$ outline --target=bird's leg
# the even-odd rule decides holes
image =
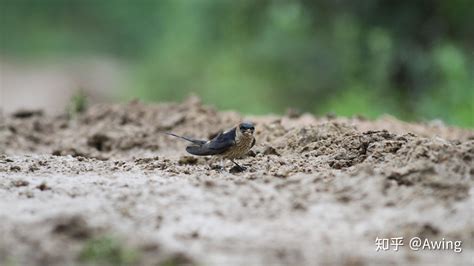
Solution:
[[[209,165],[211,168],[212,169],[217,171],[218,172],[222,173],[225,169],[224,159],[222,158],[220,159],[220,163],[218,163],[218,157],[214,157],[210,160],[212,161]]]
[[[232,159],[230,159],[232,163],[233,162],[239,169],[240,170],[242,171],[246,169],[246,168],[241,166]]]
[[[224,171],[225,167],[225,161],[222,157],[221,159],[221,163],[220,168],[221,166],[221,171]]]

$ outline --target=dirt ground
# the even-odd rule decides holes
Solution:
[[[439,122],[420,124],[405,123],[388,116],[372,121],[363,118],[317,117],[292,111],[284,116],[246,116],[233,112],[218,112],[214,108],[202,105],[198,99],[192,97],[183,103],[150,105],[137,102],[121,105],[94,105],[78,116],[47,116],[39,112],[0,113],[0,265],[303,265],[473,265],[474,251],[474,130],[448,127]],[[163,134],[168,131],[192,137],[209,138],[243,120],[253,121],[256,125],[257,143],[247,157],[238,161],[248,168],[243,172],[234,171],[229,163],[225,172],[219,171],[212,158],[188,156],[184,150],[187,143]],[[408,243],[412,237],[440,241],[462,241],[462,253],[451,250],[411,250]],[[398,250],[376,251],[376,238],[390,238],[403,237],[403,245]]]

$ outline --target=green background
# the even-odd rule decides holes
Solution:
[[[377,0],[272,1],[188,0],[163,1],[49,0],[0,0],[0,56],[35,61],[58,57],[79,57],[83,55],[109,56],[126,63],[129,82],[117,91],[117,98],[125,100],[135,97],[150,101],[182,100],[191,92],[198,94],[205,102],[223,109],[234,109],[251,114],[282,113],[289,107],[321,115],[329,112],[348,116],[358,114],[373,118],[385,113],[391,114],[405,120],[420,121],[440,119],[448,123],[466,127],[474,127],[474,75],[473,71],[474,43],[474,0],[417,0],[413,1]]]

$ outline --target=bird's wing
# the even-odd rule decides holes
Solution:
[[[254,137],[251,145],[251,148],[255,145],[256,141],[256,140]]]
[[[235,128],[231,130],[220,134],[211,140],[202,145],[190,145],[185,149],[190,153],[196,155],[215,155],[223,153],[235,144]]]
[[[220,134],[210,141],[208,145],[210,150],[215,150],[217,154],[220,153],[224,152],[230,148],[231,147],[235,145],[236,130],[235,128],[227,132]]]

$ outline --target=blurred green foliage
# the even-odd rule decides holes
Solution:
[[[137,97],[148,100],[178,100],[195,91],[206,102],[225,108],[232,108],[248,113],[283,112],[288,106],[320,114],[328,112],[344,115],[362,114],[373,118],[385,112],[409,120],[442,119],[450,123],[470,127],[474,126],[474,53],[474,28],[471,23],[474,13],[474,2],[470,0],[399,0],[368,0],[360,1],[344,0],[298,1],[164,0],[157,1],[145,0],[128,1],[58,0],[1,0],[1,53],[22,57],[35,58],[47,55],[104,54],[120,58],[131,66],[130,84],[127,84],[123,97]]]
[[[102,236],[90,240],[85,243],[84,246],[79,255],[79,261],[88,265],[106,266],[110,265],[117,266],[136,265],[138,260],[138,251],[132,249],[126,248],[120,240],[115,238],[111,236]]]
[[[83,113],[86,109],[88,104],[87,101],[87,96],[85,92],[81,89],[79,89],[72,97],[66,109],[66,113],[72,118],[77,116],[78,114]]]

